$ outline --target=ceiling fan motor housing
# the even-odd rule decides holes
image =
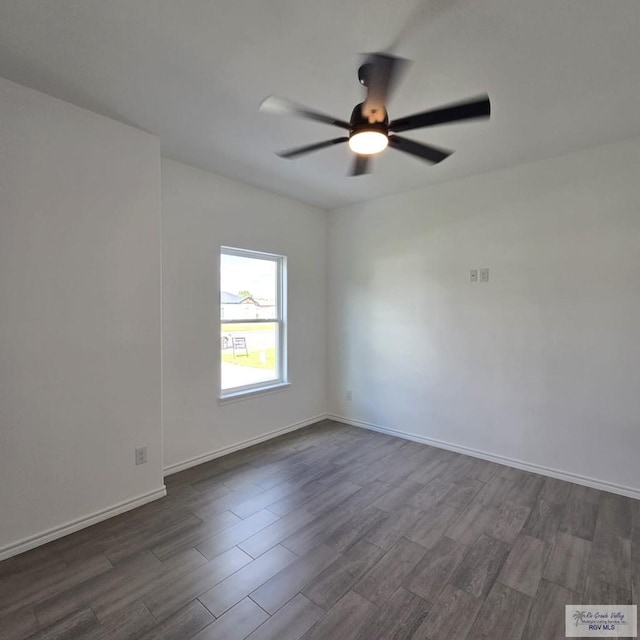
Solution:
[[[388,134],[388,127],[389,121],[387,112],[385,112],[383,121],[371,123],[363,114],[364,102],[356,105],[352,112],[350,120],[350,136],[363,131],[377,131],[384,134],[386,137]]]

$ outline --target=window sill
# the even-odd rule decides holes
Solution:
[[[280,382],[275,384],[261,387],[256,389],[244,390],[236,392],[232,392],[219,397],[218,402],[219,405],[224,405],[249,399],[256,396],[265,395],[282,391],[291,386],[291,382]]]

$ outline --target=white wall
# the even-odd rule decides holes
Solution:
[[[0,558],[46,540],[49,530],[86,524],[91,515],[162,490],[160,319],[160,180],[159,141],[154,137],[11,82],[0,80]],[[134,448],[146,444],[150,462],[134,466]]]
[[[634,140],[377,200],[331,213],[329,229],[329,283],[330,407],[333,414],[610,483],[640,491],[640,337],[640,141]],[[490,267],[490,283],[469,284],[469,268]],[[353,402],[347,402],[345,391],[353,390]]]
[[[224,449],[288,426],[315,419],[326,411],[326,272],[327,226],[326,213],[307,205],[163,158],[162,171],[163,278],[163,391],[165,465],[171,472],[208,457]],[[218,375],[220,355],[218,280],[220,245],[225,245],[286,255],[288,272],[289,372],[291,387],[279,392],[223,405],[218,404]]]

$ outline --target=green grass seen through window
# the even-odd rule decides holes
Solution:
[[[275,370],[276,364],[276,356],[274,348],[268,348],[256,351],[249,351],[248,357],[243,350],[238,350],[235,358],[231,349],[225,351],[222,355],[222,361],[238,365]]]

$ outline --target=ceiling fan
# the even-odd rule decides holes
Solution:
[[[261,111],[270,113],[292,115],[329,124],[347,130],[350,134],[317,143],[279,152],[280,157],[292,159],[311,152],[346,142],[356,156],[350,175],[355,177],[369,172],[370,158],[390,146],[433,164],[439,163],[454,152],[401,137],[395,133],[421,128],[472,119],[490,117],[490,100],[486,95],[389,121],[386,105],[392,89],[405,65],[409,61],[384,53],[373,53],[368,55],[358,71],[358,79],[367,90],[366,100],[354,107],[349,122],[321,113],[287,99],[270,96],[263,101],[260,107]]]

